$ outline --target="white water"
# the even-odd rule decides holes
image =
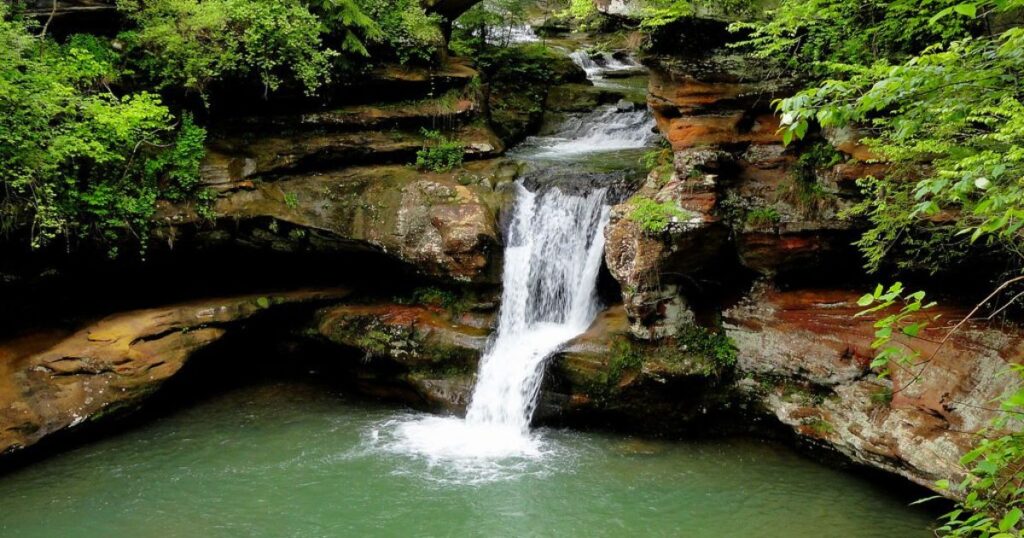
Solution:
[[[609,208],[605,203],[605,189],[598,189],[584,196],[566,195],[556,188],[540,193],[531,192],[517,184],[517,202],[506,240],[502,303],[496,335],[481,360],[477,381],[465,420],[431,417],[393,424],[396,434],[390,442],[389,449],[423,455],[433,460],[483,460],[515,456],[536,457],[544,453],[542,441],[528,432],[543,374],[543,361],[566,342],[587,329],[597,312],[596,283],[604,248],[603,230],[608,220]]]
[[[525,24],[519,25],[511,25],[502,27],[492,28],[490,33],[487,39],[490,43],[503,45],[527,43],[539,41],[539,37],[530,25]]]
[[[593,55],[581,50],[570,53],[570,57],[574,63],[584,70],[589,78],[598,77],[606,72],[636,69],[642,67],[629,56],[624,60],[620,60],[611,54],[603,53]]]
[[[503,277],[504,287],[497,335],[490,349],[483,358],[466,421],[471,424],[498,424],[527,434],[542,376],[542,361],[566,341],[586,330],[597,313],[595,286],[604,248],[603,228],[607,222],[609,209],[604,203],[605,189],[600,189],[583,196],[566,195],[556,188],[538,195],[518,185],[518,196],[514,219],[508,234]]]
[[[654,131],[655,124],[652,115],[646,109],[621,111],[614,106],[609,105],[597,109],[585,115],[569,117],[561,127],[551,136],[531,138],[529,144],[541,149],[535,156],[542,157],[561,157],[593,152],[640,148],[646,147],[652,144],[656,138]]]

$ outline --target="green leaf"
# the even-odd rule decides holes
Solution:
[[[962,3],[952,7],[954,11],[966,17],[971,18],[975,18],[977,15],[977,6],[972,3]]]
[[[1020,521],[1022,514],[1021,508],[1013,508],[1001,519],[998,526],[1000,531],[1005,532],[1011,529]]]
[[[256,304],[261,308],[269,308],[270,304],[270,300],[266,297],[261,297],[263,296],[256,298]]]

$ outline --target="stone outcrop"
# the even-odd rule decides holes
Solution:
[[[218,340],[239,323],[268,311],[294,304],[320,302],[345,297],[345,290],[305,291],[204,300],[164,307],[123,313],[104,318],[70,334],[54,332],[23,337],[0,345],[0,455],[30,446],[44,437],[138,403],[181,369],[196,352]]]
[[[477,365],[492,328],[493,314],[488,311],[472,311],[456,313],[438,306],[411,304],[376,303],[332,306],[319,311],[316,318],[316,334],[334,344],[356,351],[351,355],[359,389],[366,393],[387,396],[399,393],[399,389],[407,389],[413,393],[412,397],[405,395],[403,399],[434,410],[462,412],[468,404]]]
[[[694,318],[682,287],[686,279],[720,256],[729,233],[712,210],[716,201],[714,174],[681,176],[662,170],[654,170],[641,189],[633,198],[614,207],[606,232],[605,260],[610,271],[622,287],[624,305],[631,322],[631,331],[634,336],[645,339],[673,336],[682,326],[693,323]],[[637,200],[647,199],[676,208],[677,213],[662,231],[647,230],[632,217]],[[713,151],[706,159],[715,160]]]
[[[816,274],[839,266],[845,270],[858,265],[852,245],[858,223],[840,219],[839,213],[850,206],[857,195],[853,180],[871,167],[856,159],[865,157],[863,148],[847,139],[836,148],[824,141],[786,148],[778,134],[779,120],[770,107],[772,99],[789,90],[787,81],[774,79],[754,60],[712,39],[708,47],[684,51],[681,56],[652,58],[648,104],[670,149],[671,161],[655,168],[644,186],[633,199],[616,207],[607,234],[606,260],[613,276],[619,281],[635,337],[654,338],[670,336],[693,319],[688,283],[709,279],[721,281],[722,273],[738,274],[747,271],[771,277]],[[629,217],[638,200],[647,199],[674,207],[673,221],[660,233],[645,229]]]
[[[929,316],[941,315],[941,324],[925,330],[921,338],[899,340],[898,344],[921,354],[911,366],[893,366],[891,380],[881,380],[868,368],[874,353],[870,346],[875,333],[871,321],[855,317],[857,293],[832,290],[775,291],[762,286],[742,303],[725,313],[725,328],[738,347],[737,375],[741,388],[756,394],[764,409],[802,436],[839,451],[854,461],[901,475],[928,488],[941,478],[957,482],[964,476],[958,459],[976,443],[978,433],[996,416],[995,401],[1018,386],[1015,376],[1006,375],[1011,365],[1024,362],[1024,334],[1015,328],[972,322],[950,335],[949,326],[967,313],[947,308],[930,312]]]
[[[488,161],[470,164],[456,173],[428,173],[398,165],[348,168],[340,171],[294,175],[271,182],[238,182],[218,186],[222,190],[213,205],[213,224],[190,205],[170,205],[162,207],[157,217],[164,226],[157,232],[158,240],[179,249],[181,244],[209,247],[232,243],[258,249],[292,252],[382,253],[408,264],[423,275],[466,282],[492,282],[497,278],[501,249],[496,217],[503,196],[492,188],[514,178],[518,168],[512,163]]]
[[[722,374],[726,369],[712,357],[694,348],[695,339],[691,337],[651,344],[631,339],[626,311],[620,307],[612,307],[600,314],[588,331],[570,341],[549,361],[536,417],[542,421],[577,422],[590,421],[629,425],[630,429],[656,433],[677,432],[700,425],[709,411],[727,409],[733,405],[733,390]]]

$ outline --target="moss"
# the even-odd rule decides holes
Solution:
[[[638,370],[642,368],[644,361],[644,353],[639,344],[631,340],[628,336],[623,335],[613,338],[611,345],[611,352],[609,357],[608,366],[606,377],[606,384],[611,385],[617,384],[621,380],[623,372],[631,370]]]
[[[694,325],[690,325],[682,330],[676,338],[652,344],[635,341],[627,335],[620,335],[612,338],[606,374],[605,385],[611,387],[617,385],[625,372],[641,370],[648,363],[660,365],[662,369],[668,368],[671,372],[683,375],[690,374],[719,377],[736,365],[737,349],[731,339],[721,332]]]
[[[715,331],[696,325],[685,326],[676,339],[678,347],[683,351],[687,351],[708,359],[719,369],[731,368],[735,365],[737,358],[737,349],[734,342],[721,330]]]
[[[833,424],[821,417],[816,417],[805,421],[802,423],[819,437],[826,437],[835,432],[835,428]]]
[[[638,196],[631,199],[629,203],[631,207],[628,218],[638,224],[646,233],[656,234],[664,231],[671,223],[688,217],[690,213],[680,208],[675,202],[658,202],[649,198]]]
[[[385,331],[377,329],[372,329],[354,339],[354,344],[358,347],[372,354],[383,355],[387,355],[390,353],[395,336]]]
[[[444,289],[431,286],[416,288],[409,295],[394,297],[396,303],[410,305],[414,304],[432,306],[442,308],[455,317],[469,310],[474,302],[474,296],[466,290],[456,290]]]

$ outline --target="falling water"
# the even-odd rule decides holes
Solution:
[[[583,69],[589,78],[596,77],[608,72],[639,69],[642,67],[630,57],[626,56],[622,59],[611,54],[605,53],[593,54],[580,50],[571,53],[570,57],[576,65]]]
[[[526,24],[519,24],[493,28],[488,36],[488,42],[503,45],[529,43],[539,41],[539,37],[530,25]]]
[[[541,150],[535,155],[540,157],[569,156],[591,152],[641,148],[651,145],[656,139],[654,119],[647,109],[622,110],[612,105],[599,108],[587,114],[568,117],[555,133],[549,136],[532,138],[527,144]]]
[[[483,356],[466,419],[429,417],[393,424],[396,435],[389,449],[423,455],[433,460],[490,460],[514,456],[531,457],[542,454],[541,440],[529,434],[529,426],[543,375],[543,362],[563,344],[587,329],[597,312],[596,282],[604,250],[603,230],[608,220],[609,208],[605,203],[606,189],[598,189],[583,195],[568,195],[556,188],[533,193],[517,183],[517,200],[506,240],[502,303],[496,335]],[[473,468],[477,474],[491,469]]]
[[[596,314],[596,282],[604,247],[603,229],[608,219],[608,207],[604,204],[605,190],[600,189],[583,196],[566,195],[556,188],[540,194],[528,191],[520,186],[514,219],[509,231],[505,253],[504,286],[498,331],[492,346],[483,358],[466,420],[469,424],[501,425],[525,434],[528,429],[542,375],[542,362],[563,343],[586,330]]]

